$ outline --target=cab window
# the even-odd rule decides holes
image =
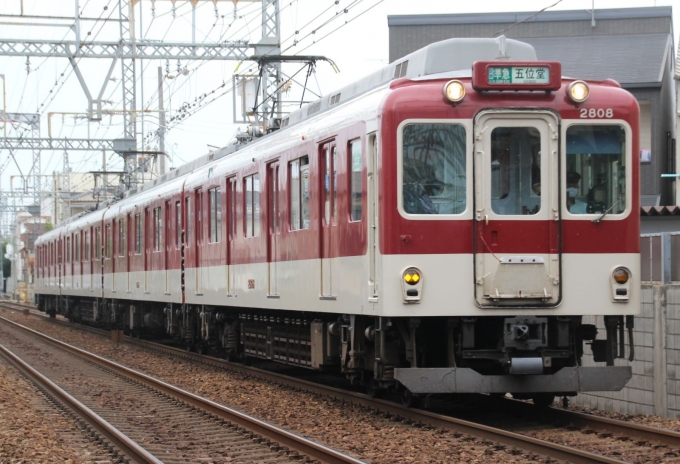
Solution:
[[[402,196],[404,212],[408,214],[460,214],[466,210],[466,130],[462,125],[446,124],[415,123],[404,126],[402,136]]]
[[[491,134],[491,203],[493,212],[500,215],[534,215],[540,211],[540,160],[541,156],[540,147],[540,133],[536,127],[499,127],[494,129]]]
[[[625,131],[623,127],[618,125],[573,125],[566,130],[566,169],[564,186],[567,210],[572,214],[620,214],[626,209],[626,160]]]

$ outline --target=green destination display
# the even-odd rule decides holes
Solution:
[[[549,68],[544,66],[531,67],[529,66],[523,66],[501,67],[494,66],[488,68],[488,80],[489,84],[545,84],[549,83]]]

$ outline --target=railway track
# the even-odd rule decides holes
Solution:
[[[125,337],[124,342],[157,352],[217,367],[294,388],[356,404],[397,421],[449,430],[454,434],[465,434],[505,446],[513,447],[543,456],[573,463],[586,462],[600,462],[615,463],[626,462],[618,458],[637,449],[648,457],[655,454],[662,460],[665,453],[672,458],[674,450],[680,449],[680,433],[637,424],[552,408],[538,409],[529,404],[503,400],[502,408],[514,411],[518,417],[539,417],[542,424],[550,424],[549,429],[563,428],[562,435],[581,435],[582,444],[594,445],[608,455],[599,454],[527,436],[527,430],[509,431],[503,429],[512,428],[506,423],[501,429],[473,421],[462,420],[448,415],[406,407],[387,401],[376,399],[360,394],[319,384],[256,368],[240,365],[151,342]],[[107,337],[109,332],[91,328],[85,330]],[[73,324],[53,319],[50,321],[73,328]],[[11,309],[24,309],[16,306]],[[483,397],[488,404],[489,398]],[[597,441],[602,442],[600,447]]]
[[[178,463],[208,459],[212,462],[227,462],[232,459],[241,462],[286,462],[295,461],[356,464],[361,461],[235,410],[226,407],[47,336],[3,318],[6,343],[10,343],[19,356],[2,346],[2,353],[51,395],[93,426],[94,430],[134,462],[149,463]],[[9,335],[6,325],[22,331],[15,337]],[[33,369],[23,358],[40,367]],[[61,387],[47,377],[57,378]]]

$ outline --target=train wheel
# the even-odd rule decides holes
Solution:
[[[541,393],[533,396],[532,397],[533,404],[539,407],[547,407],[552,405],[555,399],[555,395],[547,393]]]
[[[382,398],[386,392],[385,388],[382,388],[377,381],[373,379],[369,383],[367,387],[366,386],[367,394],[372,398]]]
[[[415,408],[419,407],[422,402],[422,398],[415,395],[408,389],[404,388],[401,393],[401,397],[402,403],[405,407],[411,408]]]

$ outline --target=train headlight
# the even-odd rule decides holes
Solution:
[[[452,80],[445,84],[444,89],[444,94],[449,101],[456,103],[461,101],[465,96],[466,92],[463,83],[457,80]]]
[[[405,303],[419,303],[422,295],[422,274],[420,270],[413,267],[409,267],[402,272],[402,295]]]
[[[571,83],[568,87],[568,94],[571,100],[577,103],[581,103],[587,100],[589,96],[589,87],[586,82],[578,80]]]
[[[612,300],[615,302],[625,302],[629,301],[631,292],[633,287],[631,285],[632,279],[632,275],[629,269],[622,266],[618,266],[612,270],[610,280],[610,285],[612,293]]]
[[[627,283],[630,277],[630,274],[628,270],[624,268],[620,267],[616,269],[615,269],[612,275],[617,284],[621,284],[622,285]]]

